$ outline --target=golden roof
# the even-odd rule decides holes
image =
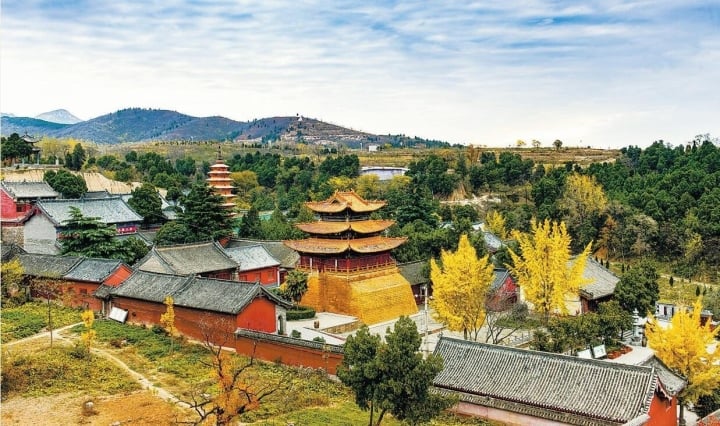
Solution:
[[[285,245],[292,249],[302,253],[321,254],[339,254],[351,250],[360,253],[371,253],[391,250],[399,246],[405,242],[407,238],[393,238],[378,236],[354,239],[350,240],[340,240],[317,238],[310,238],[302,240],[289,240],[283,241]]]
[[[331,197],[323,201],[309,202],[305,203],[307,207],[316,212],[323,213],[339,213],[349,208],[352,212],[361,213],[375,211],[386,205],[386,202],[374,200],[365,200],[353,191],[337,191]]]
[[[311,234],[334,234],[343,232],[351,229],[356,232],[363,234],[381,232],[394,224],[394,220],[360,220],[362,221],[344,222],[332,222],[322,221],[306,223],[300,223],[296,225],[298,229]]]

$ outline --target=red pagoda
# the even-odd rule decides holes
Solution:
[[[415,313],[417,309],[409,282],[402,277],[390,251],[404,243],[407,239],[386,237],[381,234],[395,221],[370,219],[370,215],[384,206],[385,201],[366,201],[354,192],[337,192],[325,201],[305,203],[319,218],[317,222],[296,224],[299,229],[311,235],[303,240],[284,241],[285,245],[300,253],[297,269],[308,273],[308,290],[300,302],[319,311],[338,313],[355,316],[368,325]]]
[[[220,146],[218,146],[217,158],[215,164],[211,165],[207,180],[208,185],[213,188],[215,192],[223,197],[224,201],[222,207],[227,210],[231,210],[235,207],[234,196],[232,193],[233,185],[230,176],[229,166],[224,163],[221,152]]]

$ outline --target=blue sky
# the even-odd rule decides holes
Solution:
[[[635,145],[646,146],[659,138],[677,146],[704,132],[720,137],[720,1],[534,1],[494,2],[241,1],[3,0],[0,21],[0,110],[27,117],[62,107],[85,120],[128,107],[167,108],[195,116],[221,115],[238,120],[300,114],[376,134],[399,133],[460,143],[493,146],[514,145],[517,139],[537,139],[547,146],[559,138],[568,146],[589,145],[602,148]]]

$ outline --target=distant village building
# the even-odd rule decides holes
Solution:
[[[234,209],[235,205],[234,201],[235,197],[232,193],[233,187],[232,180],[230,176],[229,166],[224,163],[221,152],[220,146],[218,146],[217,158],[215,164],[211,165],[207,180],[208,185],[218,194],[223,197],[224,201],[222,205],[225,209],[230,210]]]
[[[443,369],[433,381],[438,392],[457,395],[460,400],[453,410],[462,414],[496,420],[509,425],[582,425],[591,426],[626,425],[671,426],[677,424],[677,395],[686,384],[682,378],[652,363],[645,366],[624,365],[610,362],[520,349],[441,337],[434,352],[444,359]]]
[[[296,269],[308,272],[308,289],[301,302],[317,310],[354,316],[367,324],[373,324],[416,313],[417,309],[410,284],[401,274],[395,261],[390,255],[390,251],[404,243],[407,239],[385,237],[380,234],[394,223],[392,220],[370,220],[370,215],[385,205],[384,201],[366,201],[352,191],[337,192],[325,201],[307,202],[306,206],[318,215],[320,220],[316,222],[297,224],[298,228],[311,236],[303,240],[289,240],[284,243],[301,254]]]
[[[56,200],[38,200],[36,213],[26,222],[23,247],[27,252],[54,254],[59,252],[59,240],[61,232],[65,230],[65,224],[67,220],[71,219],[70,208],[74,207],[78,208],[84,217],[98,218],[102,223],[114,226],[118,235],[136,234],[143,218],[139,215],[126,203],[119,197],[109,197],[111,198],[91,199]]]

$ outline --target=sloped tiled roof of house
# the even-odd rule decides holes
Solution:
[[[654,368],[657,373],[662,384],[665,390],[672,396],[676,395],[686,387],[688,381],[676,374],[659,359],[655,356],[652,356],[646,361],[641,364],[641,365]]]
[[[285,245],[282,241],[255,240],[241,239],[231,239],[226,246],[226,249],[238,247],[251,246],[259,244],[266,248],[275,259],[279,261],[282,268],[293,269],[299,260],[299,256],[298,252]]]
[[[154,246],[143,259],[139,260],[134,267],[143,271],[184,275],[188,275],[233,269],[238,267],[237,262],[228,256],[220,245],[215,242],[183,244],[166,246]]]
[[[9,244],[0,244],[0,257],[2,262],[8,261],[20,254],[27,253],[23,248],[16,244],[11,243]]]
[[[434,351],[444,359],[444,368],[434,380],[434,385],[442,391],[457,392],[461,401],[573,424],[621,424],[647,414],[658,383],[657,374],[652,367],[623,365],[601,361],[472,342],[442,337]],[[577,423],[580,418],[584,423]]]
[[[111,198],[95,199],[50,200],[44,200],[38,201],[37,205],[52,222],[56,226],[61,226],[63,223],[71,218],[70,211],[70,207],[77,207],[85,217],[97,217],[102,222],[106,224],[133,223],[137,223],[142,222],[143,218],[139,215],[119,197],[109,197]]]
[[[193,278],[191,277],[156,273],[141,271],[136,271],[119,286],[110,290],[111,295],[160,303],[164,302],[166,296],[175,296],[183,287],[187,286]],[[96,296],[101,296],[96,293]]]
[[[490,231],[481,231],[483,234],[484,241],[489,251],[495,252],[499,250],[504,244],[502,240]]]
[[[511,275],[507,269],[499,268],[494,268],[494,278],[492,284],[491,282],[490,290],[494,291],[500,288],[506,280]]]
[[[272,255],[266,248],[259,244],[255,245],[240,247],[228,247],[224,249],[229,257],[239,264],[239,271],[246,271],[264,268],[279,266],[280,262],[272,256]]]
[[[19,254],[18,258],[23,268],[24,274],[38,277],[53,278],[58,278],[62,277],[84,258],[71,256],[62,256],[47,254],[24,253],[26,254]]]
[[[399,270],[401,275],[412,285],[424,284],[430,281],[428,277],[424,276],[423,271],[426,262],[422,261],[417,261],[398,265]]]
[[[83,281],[97,283],[101,283],[113,273],[122,263],[122,261],[113,259],[92,259],[84,258],[62,277],[70,280]]]
[[[58,198],[60,194],[54,190],[52,188],[47,182],[8,182],[2,181],[0,184],[5,191],[14,199],[37,199],[44,198],[49,199]]]
[[[612,272],[588,256],[583,274],[583,278],[590,282],[580,288],[583,296],[590,300],[594,300],[614,294],[615,288],[620,279]]]
[[[285,307],[291,307],[289,303],[277,297],[256,283],[241,282],[233,281],[152,273],[137,271],[118,287],[101,286],[96,293],[96,297],[103,297],[107,294],[118,296],[159,303],[163,303],[167,296],[172,296],[174,305],[189,308],[232,314],[237,314],[258,296],[263,296]]]

